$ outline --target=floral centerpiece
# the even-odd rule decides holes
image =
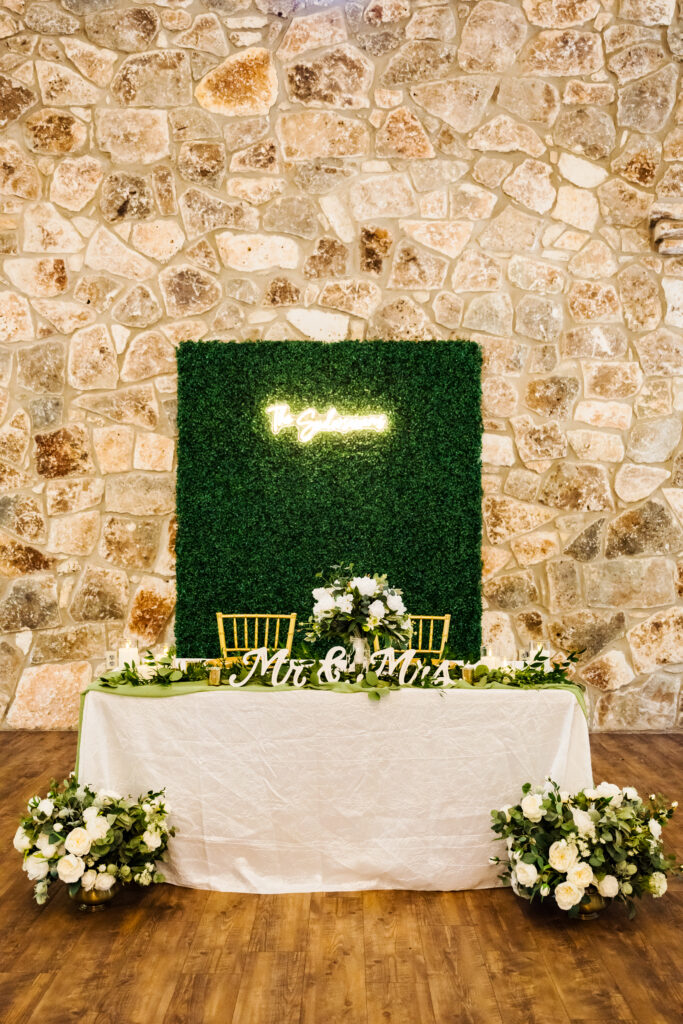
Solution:
[[[165,881],[164,877],[157,869],[156,862],[162,860],[174,830],[167,822],[168,809],[163,791],[147,793],[136,800],[105,791],[97,791],[79,783],[73,774],[59,786],[53,781],[45,798],[32,797],[14,837],[14,848],[23,855],[23,869],[35,884],[34,895],[38,904],[45,903],[50,885],[58,879],[67,885],[71,897],[93,892],[108,893],[119,883],[133,883],[144,886]]]
[[[556,783],[549,780],[543,789],[534,789],[526,783],[521,803],[492,811],[492,828],[507,844],[507,856],[501,877],[520,896],[526,899],[552,899],[559,908],[573,916],[583,914],[586,908],[602,907],[605,900],[614,900],[628,905],[630,917],[635,914],[635,898],[648,894],[658,898],[667,891],[667,875],[679,870],[673,857],[664,854],[661,841],[662,830],[674,813],[676,803],[669,805],[660,797],[650,796],[646,802],[633,787],[622,788],[605,782],[572,795],[560,789]],[[501,864],[501,857],[492,860]]]
[[[367,663],[370,641],[378,637],[404,644],[409,643],[412,632],[411,621],[404,604],[401,590],[389,586],[386,575],[354,576],[353,565],[345,566],[332,566],[332,578],[311,592],[315,601],[306,639],[310,641],[324,640],[330,643],[339,643],[354,649],[357,663]]]

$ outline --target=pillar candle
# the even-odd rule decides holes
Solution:
[[[139,665],[140,661],[139,651],[137,647],[131,646],[126,646],[118,649],[118,656],[119,668],[123,668],[125,664],[134,665]]]

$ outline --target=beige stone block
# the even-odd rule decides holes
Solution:
[[[96,112],[95,119],[97,141],[100,149],[109,153],[114,164],[153,164],[170,154],[167,116],[165,111],[156,110],[128,109],[123,110],[111,109],[100,109]]]
[[[106,481],[105,506],[108,511],[141,516],[148,515],[162,515],[175,511],[175,493],[174,480],[169,476],[163,477],[156,474],[147,474],[138,472],[109,477]]]
[[[624,457],[624,445],[619,435],[583,429],[567,431],[567,438],[577,457],[582,460],[614,463],[621,462]]]
[[[135,445],[133,464],[135,469],[159,472],[168,472],[172,469],[175,447],[174,440],[159,434],[147,433],[138,433]]]
[[[295,268],[299,262],[299,246],[293,239],[277,235],[237,235],[230,232],[223,232],[215,236],[222,263],[228,268],[247,272],[278,267],[283,268]]]
[[[82,74],[96,85],[105,88],[111,80],[118,58],[118,54],[111,50],[94,46],[82,40],[70,37],[60,39],[66,54]]]
[[[583,569],[586,588],[586,600],[591,607],[650,608],[668,604],[675,600],[673,563],[664,557],[640,558],[619,558],[603,565],[597,564],[588,565]]]
[[[309,50],[333,45],[346,40],[347,36],[343,14],[339,9],[332,9],[315,13],[292,20],[283,36],[282,42],[278,49],[277,54],[281,60],[288,61]]]
[[[613,691],[621,688],[631,682],[635,677],[632,669],[623,652],[619,650],[613,650],[605,653],[587,664],[582,668],[581,673],[583,680],[591,686],[602,691]]]
[[[90,555],[94,549],[99,535],[100,516],[98,511],[87,511],[72,515],[56,518],[51,521],[47,549],[52,552],[65,555]]]
[[[638,363],[626,361],[622,362],[613,362],[603,361],[599,362],[585,361],[582,365],[584,376],[584,392],[587,397],[593,397],[609,399],[619,399],[631,397],[639,391],[642,385],[643,377],[642,371]]]
[[[181,250],[186,237],[182,230],[176,222],[169,220],[153,220],[136,223],[133,227],[131,237],[133,247],[146,256],[161,263],[166,263]]]
[[[512,658],[516,656],[517,645],[509,613],[489,610],[482,613],[482,644],[488,647],[492,647],[501,652],[504,657]]]
[[[513,466],[515,461],[515,456],[512,439],[505,435],[500,435],[488,433],[482,434],[482,462],[486,464],[500,466]]]
[[[511,556],[509,552],[504,549],[482,545],[482,579],[485,580],[494,575],[509,562]]]
[[[134,280],[144,280],[155,274],[155,268],[152,262],[130,249],[114,234],[105,227],[99,227],[91,237],[85,255],[85,262],[87,266],[94,270],[102,271]]]
[[[26,258],[20,257],[13,259],[5,259],[4,264],[4,270],[11,283],[18,289],[32,297],[53,297],[66,291],[69,285],[66,261],[60,257],[50,257]],[[20,304],[12,302],[12,307],[16,310],[23,309],[23,298]]]
[[[132,457],[134,438],[134,432],[132,428],[127,426],[108,426],[93,428],[93,447],[101,474],[124,472],[132,468]]]
[[[677,665],[683,663],[683,608],[674,606],[651,616],[631,629],[628,634],[635,670],[642,673],[651,672],[663,665]]]
[[[598,71],[603,67],[604,61],[601,39],[599,33],[570,29],[560,30],[547,30],[539,32],[526,46],[522,55],[523,69],[530,74],[549,77],[562,76],[589,75]]]
[[[552,212],[552,217],[578,228],[591,231],[595,228],[599,214],[598,202],[594,195],[588,189],[575,187],[571,185],[561,185],[557,192],[557,201]]]
[[[587,399],[579,402],[575,408],[573,418],[578,421],[587,423],[597,427],[605,427],[623,430],[629,429],[632,419],[632,407],[625,403],[594,400]]]
[[[75,729],[78,723],[80,693],[90,683],[92,676],[92,666],[84,660],[58,665],[42,665],[25,669],[20,679],[14,699],[7,716],[7,725],[15,729],[52,730]]]
[[[626,463],[618,469],[615,479],[615,490],[618,496],[625,502],[634,502],[642,500],[651,494],[666,480],[671,476],[670,471],[660,468]]]
[[[497,78],[490,75],[471,75],[457,78],[449,78],[439,81],[417,85],[410,88],[410,95],[415,102],[429,113],[443,121],[457,132],[464,133],[471,131],[480,123],[497,84]]]
[[[518,8],[506,3],[500,3],[495,0],[481,0],[472,10],[463,28],[458,55],[460,66],[465,70],[471,72],[498,72],[506,70],[514,63],[527,35],[527,25],[523,14]]]
[[[491,496],[484,498],[483,509],[484,520],[489,540],[494,545],[503,543],[514,537],[528,533],[554,518],[556,512],[550,509],[524,502],[508,497],[503,498]]]
[[[656,672],[642,685],[612,693],[605,693],[596,702],[594,714],[594,724],[599,730],[622,731],[665,730],[673,727],[676,720],[676,709],[681,686],[680,674],[674,675],[663,672]]]
[[[199,105],[212,112],[228,116],[266,115],[275,102],[278,94],[277,76],[270,52],[262,47],[253,47],[234,54],[204,76],[194,91]]]
[[[72,337],[69,348],[67,371],[70,385],[79,390],[108,389],[115,388],[119,377],[116,351],[107,327],[101,324],[97,324],[75,331]]]
[[[126,635],[137,641],[139,645],[151,645],[157,640],[175,605],[175,583],[171,580],[163,580],[149,576],[143,579],[135,591],[126,625]]]
[[[513,538],[510,543],[512,551],[520,566],[524,567],[539,563],[560,554],[560,544],[558,534],[554,531],[539,531],[521,537]]]

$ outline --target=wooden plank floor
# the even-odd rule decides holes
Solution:
[[[261,896],[214,893],[164,886],[124,893],[117,904],[94,916],[78,914],[61,887],[45,908],[37,908],[10,842],[25,799],[45,789],[51,775],[62,778],[74,765],[75,735],[2,733],[0,739],[0,1016],[2,1024],[302,1024],[652,1024],[673,1024],[681,1019],[680,963],[683,886],[677,879],[667,899],[643,902],[633,923],[619,907],[588,923],[566,923],[562,916],[532,911],[507,889],[449,893],[397,892]],[[666,786],[669,798],[683,798],[683,753],[680,735],[594,735],[592,740],[595,778],[635,785],[644,793]],[[673,819],[668,842],[683,853],[683,822]]]

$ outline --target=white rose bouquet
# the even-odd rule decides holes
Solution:
[[[674,813],[676,803],[669,805],[662,798],[652,795],[645,801],[633,787],[622,788],[605,782],[572,795],[560,789],[556,783],[549,780],[543,789],[534,791],[528,782],[523,788],[523,798],[518,805],[492,811],[492,828],[507,844],[507,859],[491,858],[496,863],[506,863],[500,877],[519,895],[530,900],[551,898],[561,910],[574,917],[596,895],[627,904],[631,918],[635,913],[635,898],[648,894],[656,898],[663,896],[667,888],[667,875],[681,871],[673,856],[664,855],[661,840],[662,830]]]
[[[31,797],[12,844],[23,856],[23,869],[34,884],[34,895],[38,904],[45,904],[50,884],[58,879],[67,885],[72,896],[80,889],[107,891],[118,882],[147,885],[164,881],[164,877],[157,869],[156,862],[164,859],[169,839],[176,832],[167,823],[168,807],[165,802],[164,791],[150,792],[136,800],[80,785],[73,774],[59,786],[53,780],[46,798]]]
[[[409,643],[412,632],[411,621],[403,602],[402,591],[388,585],[386,575],[360,576],[354,575],[353,566],[332,566],[333,575],[330,581],[311,591],[315,602],[311,620],[307,623],[308,629],[305,639],[311,641],[324,640],[348,645],[355,637],[371,640],[378,636],[404,644]]]

